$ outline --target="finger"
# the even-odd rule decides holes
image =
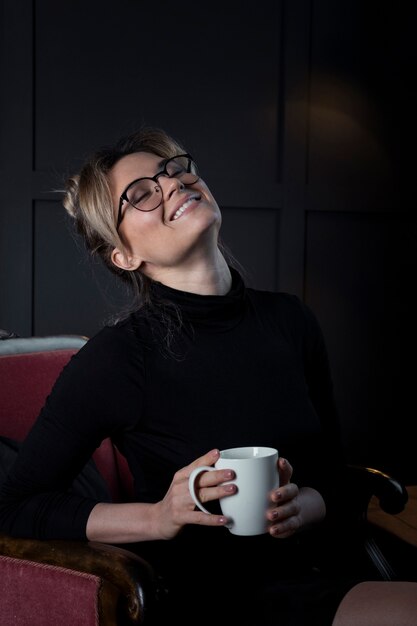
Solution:
[[[235,478],[235,471],[227,469],[223,469],[221,470],[203,471],[196,477],[195,482],[196,487],[200,489],[207,488],[215,487],[221,484],[231,480]]]
[[[272,536],[280,538],[286,538],[298,531],[301,526],[300,507],[297,499],[295,497],[285,505],[281,505],[274,509],[269,510],[267,516],[270,523],[269,532]],[[295,487],[295,485],[290,485]]]
[[[280,484],[281,486],[289,483],[291,479],[293,472],[293,466],[289,463],[287,459],[281,457],[278,461],[278,468],[280,480]]]
[[[277,507],[271,507],[267,512],[267,518],[271,521],[281,521],[287,518],[294,516],[298,516],[300,512],[299,500],[294,497],[290,499],[284,504],[279,504],[281,505]]]
[[[293,516],[283,521],[272,525],[271,525],[269,529],[269,533],[274,537],[281,538],[286,538],[292,535],[298,531],[300,527],[300,522],[299,517]]]
[[[178,472],[182,474],[188,479],[189,475],[190,475],[192,470],[200,466],[207,465],[213,465],[218,459],[220,455],[220,451],[217,449],[213,449],[208,452],[191,463]]]
[[[198,496],[199,500],[202,504],[209,502],[213,500],[217,500],[235,494],[237,491],[237,486],[233,483],[229,483],[207,488],[200,488]],[[206,472],[211,474],[214,472]]]
[[[205,526],[226,526],[229,522],[228,518],[222,515],[219,515],[204,513],[197,510],[190,513],[185,521],[188,524],[193,524]]]
[[[293,483],[289,483],[278,488],[270,493],[270,499],[272,503],[280,505],[284,503],[292,500],[296,498],[299,492],[298,484]]]

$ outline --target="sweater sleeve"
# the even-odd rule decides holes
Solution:
[[[319,473],[322,477],[320,487],[321,492],[326,502],[327,516],[327,522],[339,524],[346,516],[348,510],[346,506],[346,467],[347,459],[343,444],[339,412],[335,399],[330,362],[323,332],[315,315],[308,306],[303,304],[305,323],[305,329],[303,341],[303,356],[306,380],[310,398],[321,424],[321,443],[317,460]]]
[[[324,433],[329,439],[334,456],[339,462],[343,461],[343,456],[339,414],[334,395],[334,390],[330,363],[324,335],[315,315],[307,306],[303,305],[306,324],[305,327],[303,352],[305,375],[311,401],[320,419]]]
[[[143,383],[143,365],[132,328],[126,325],[103,329],[82,348],[64,368],[34,425],[22,445],[18,457],[0,490],[0,530],[14,536],[44,539],[86,539],[86,524],[92,509],[98,501],[75,493],[70,488],[74,480],[103,439],[107,437],[116,438],[136,420],[140,418]]]

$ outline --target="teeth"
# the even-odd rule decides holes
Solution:
[[[179,218],[182,214],[195,199],[194,197],[193,197],[188,200],[177,210],[172,219],[175,220]]]

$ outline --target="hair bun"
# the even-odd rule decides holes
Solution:
[[[79,196],[79,175],[75,175],[67,180],[66,185],[65,195],[63,201],[63,205],[66,210],[71,217],[76,218],[78,210]]]

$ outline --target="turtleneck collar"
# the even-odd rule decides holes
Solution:
[[[227,330],[235,326],[241,319],[245,309],[245,286],[241,276],[234,268],[230,267],[232,282],[231,288],[226,295],[204,295],[178,290],[167,286],[157,281],[153,282],[151,288],[154,296],[160,301],[167,301],[179,307],[183,321],[192,323],[193,327],[202,327],[213,332]]]

